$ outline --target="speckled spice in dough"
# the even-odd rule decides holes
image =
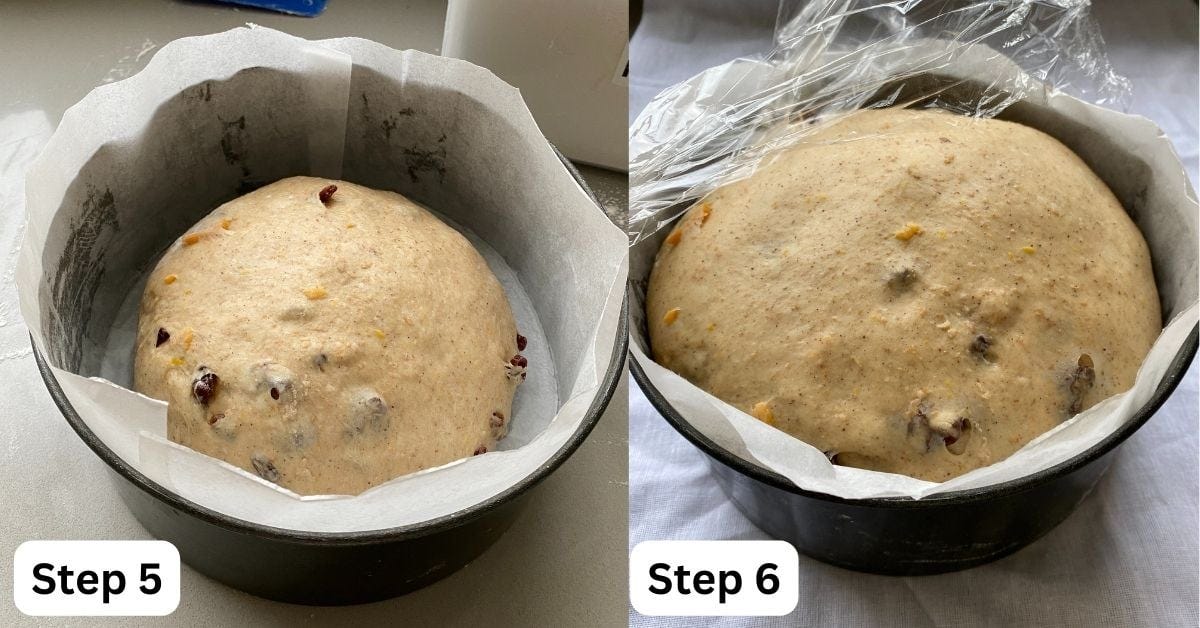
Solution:
[[[302,494],[355,494],[394,477],[486,451],[507,432],[514,390],[525,377],[514,320],[503,290],[480,255],[462,235],[404,197],[340,181],[299,177],[279,181],[217,208],[171,246],[150,277],[141,303],[134,376],[136,390],[167,402],[169,439],[238,466]],[[337,192],[321,192],[334,184]]]
[[[1000,460],[1075,413],[1131,386],[1138,368],[1161,329],[1161,316],[1146,243],[1106,185],[1070,150],[1044,133],[1018,124],[931,111],[885,110],[860,112],[822,130],[765,163],[751,177],[717,189],[690,210],[663,243],[651,275],[647,304],[654,359],[721,399],[826,452],[836,463],[942,481]]]

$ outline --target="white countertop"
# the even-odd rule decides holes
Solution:
[[[106,474],[107,468],[71,430],[50,399],[36,371],[11,281],[20,234],[23,172],[66,109],[96,85],[130,76],[144,65],[157,48],[178,37],[217,32],[252,22],[311,39],[344,36],[366,37],[393,47],[438,52],[445,11],[445,0],[375,1],[332,0],[324,15],[309,19],[203,3],[128,0],[115,2],[6,3],[0,10],[0,239],[0,469],[0,591],[11,591],[13,552],[22,541],[37,539],[142,539],[150,537],[124,508]],[[624,380],[593,433],[576,454],[531,494],[528,505],[508,533],[479,559],[445,580],[402,598],[357,607],[319,608],[274,603],[233,590],[184,567],[180,608],[168,618],[34,619],[20,615],[6,592],[0,606],[0,625],[375,625],[385,623],[452,626],[509,625],[622,625],[626,621],[627,449],[626,387]],[[582,168],[585,177],[614,217],[624,212],[626,177],[594,168]]]

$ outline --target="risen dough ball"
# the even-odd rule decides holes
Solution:
[[[136,390],[167,402],[169,439],[228,462],[302,494],[354,494],[397,476],[490,450],[506,432],[514,390],[523,378],[514,319],[502,288],[477,251],[463,236],[402,196],[340,181],[295,177],[271,184],[219,207],[173,244],[151,274],[141,304],[134,377]],[[338,187],[325,204],[319,196],[329,184]]]
[[[1161,328],[1159,304],[1146,243],[1106,185],[1069,149],[1038,130],[1005,121],[965,118],[942,112],[888,109],[855,113],[774,157],[750,177],[718,189],[692,208],[665,240],[651,275],[647,305],[654,359],[715,396],[828,453],[836,463],[942,481],[1002,459],[1077,412],[1132,386],[1137,370]]]

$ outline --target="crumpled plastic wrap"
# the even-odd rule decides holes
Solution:
[[[635,243],[679,216],[688,204],[723,183],[749,176],[761,157],[786,147],[812,132],[811,122],[868,107],[909,106],[936,107],[975,117],[993,117],[1017,101],[1042,98],[1052,90],[1065,90],[1103,106],[1119,106],[1128,99],[1129,82],[1113,72],[1104,52],[1102,39],[1084,0],[954,2],[945,0],[882,2],[875,0],[829,0],[782,5],[775,49],[760,59],[740,59],[707,71],[656,96],[635,121],[630,131],[630,233]]]
[[[630,286],[632,353],[652,384],[693,427],[732,453],[788,478],[799,487],[848,498],[928,495],[1007,482],[1066,461],[1119,429],[1148,401],[1197,322],[1197,208],[1195,195],[1169,142],[1150,120],[1115,112],[1129,97],[1129,85],[1109,65],[1088,2],[1077,0],[986,2],[837,0],[786,5],[781,9],[774,50],[760,58],[740,59],[710,69],[659,94],[636,119],[630,130]],[[936,107],[972,117],[999,117],[1024,123],[1053,135],[1081,156],[1110,187],[1142,231],[1150,247],[1165,320],[1170,321],[1145,360],[1132,390],[1105,400],[1033,441],[1008,459],[942,483],[832,465],[821,451],[759,422],[650,360],[644,309],[646,280],[668,227],[697,201],[719,186],[753,175],[757,163],[844,115],[862,108],[895,107]]]

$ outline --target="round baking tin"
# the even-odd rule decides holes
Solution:
[[[1194,326],[1151,397],[1127,422],[1094,446],[1057,465],[1025,477],[987,487],[943,493],[916,500],[907,497],[848,499],[799,488],[787,478],[731,453],[695,429],[650,382],[637,357],[630,359],[631,372],[651,403],[672,426],[706,455],[715,479],[731,502],[751,521],[770,536],[791,542],[800,552],[827,563],[863,572],[893,575],[922,575],[955,571],[990,562],[1025,547],[1061,523],[1091,491],[1111,463],[1115,449],[1152,416],[1176,388],[1197,351],[1198,326]],[[1152,176],[1151,164],[1130,156],[1110,133],[1099,133],[1094,121],[1072,118],[1069,107],[1055,108],[1045,101],[1034,107],[1020,98],[996,116],[1043,130],[1062,141],[1060,129],[1071,129],[1080,146],[1067,145],[1102,179],[1109,175],[1129,176],[1130,169],[1145,168],[1144,176]],[[969,103],[995,86],[974,76],[978,69],[972,64],[945,63],[936,68],[920,68],[880,84],[861,106],[912,106],[937,105],[939,100]],[[1146,194],[1149,178],[1126,190],[1114,190],[1126,211]],[[644,278],[631,276],[629,285],[633,293],[645,287]],[[1101,169],[1087,157],[1099,154],[1113,161]],[[680,84],[695,87],[696,80],[717,80],[706,72]],[[1180,193],[1195,201],[1184,176]],[[1105,115],[1102,108],[1082,103],[1096,115]],[[1072,97],[1048,89],[1049,99]],[[1182,279],[1195,282],[1194,269]],[[670,210],[681,210],[691,203],[681,203]],[[1178,168],[1177,158],[1168,168]],[[707,155],[709,164],[718,157]]]
[[[479,556],[507,530],[526,503],[527,494],[571,456],[591,432],[610,401],[619,382],[627,349],[626,300],[623,305],[612,356],[597,394],[589,406],[581,424],[557,453],[533,472],[503,492],[483,502],[439,518],[415,524],[371,531],[340,533],[307,532],[262,525],[217,512],[171,492],[127,464],[94,434],[70,403],[37,346],[32,349],[40,373],[55,404],[84,443],[107,464],[121,500],[152,536],[175,544],[184,563],[214,579],[251,594],[283,602],[314,605],[344,605],[371,602],[402,595],[443,579]],[[598,209],[600,203],[572,164],[555,149],[561,161]]]
[[[749,520],[772,537],[792,543],[798,551],[823,562],[858,571],[888,575],[927,575],[959,570],[987,563],[1012,553],[1037,540],[1067,518],[1094,487],[1109,466],[1117,447],[1138,429],[1160,408],[1182,379],[1197,351],[1198,327],[1194,327],[1151,398],[1123,426],[1092,447],[1066,461],[1023,478],[985,487],[938,494],[918,500],[904,497],[848,499],[800,488],[785,477],[733,454],[695,429],[656,389],[635,357],[630,359],[631,372],[653,406],[684,437],[706,454],[715,477],[726,496]]]

